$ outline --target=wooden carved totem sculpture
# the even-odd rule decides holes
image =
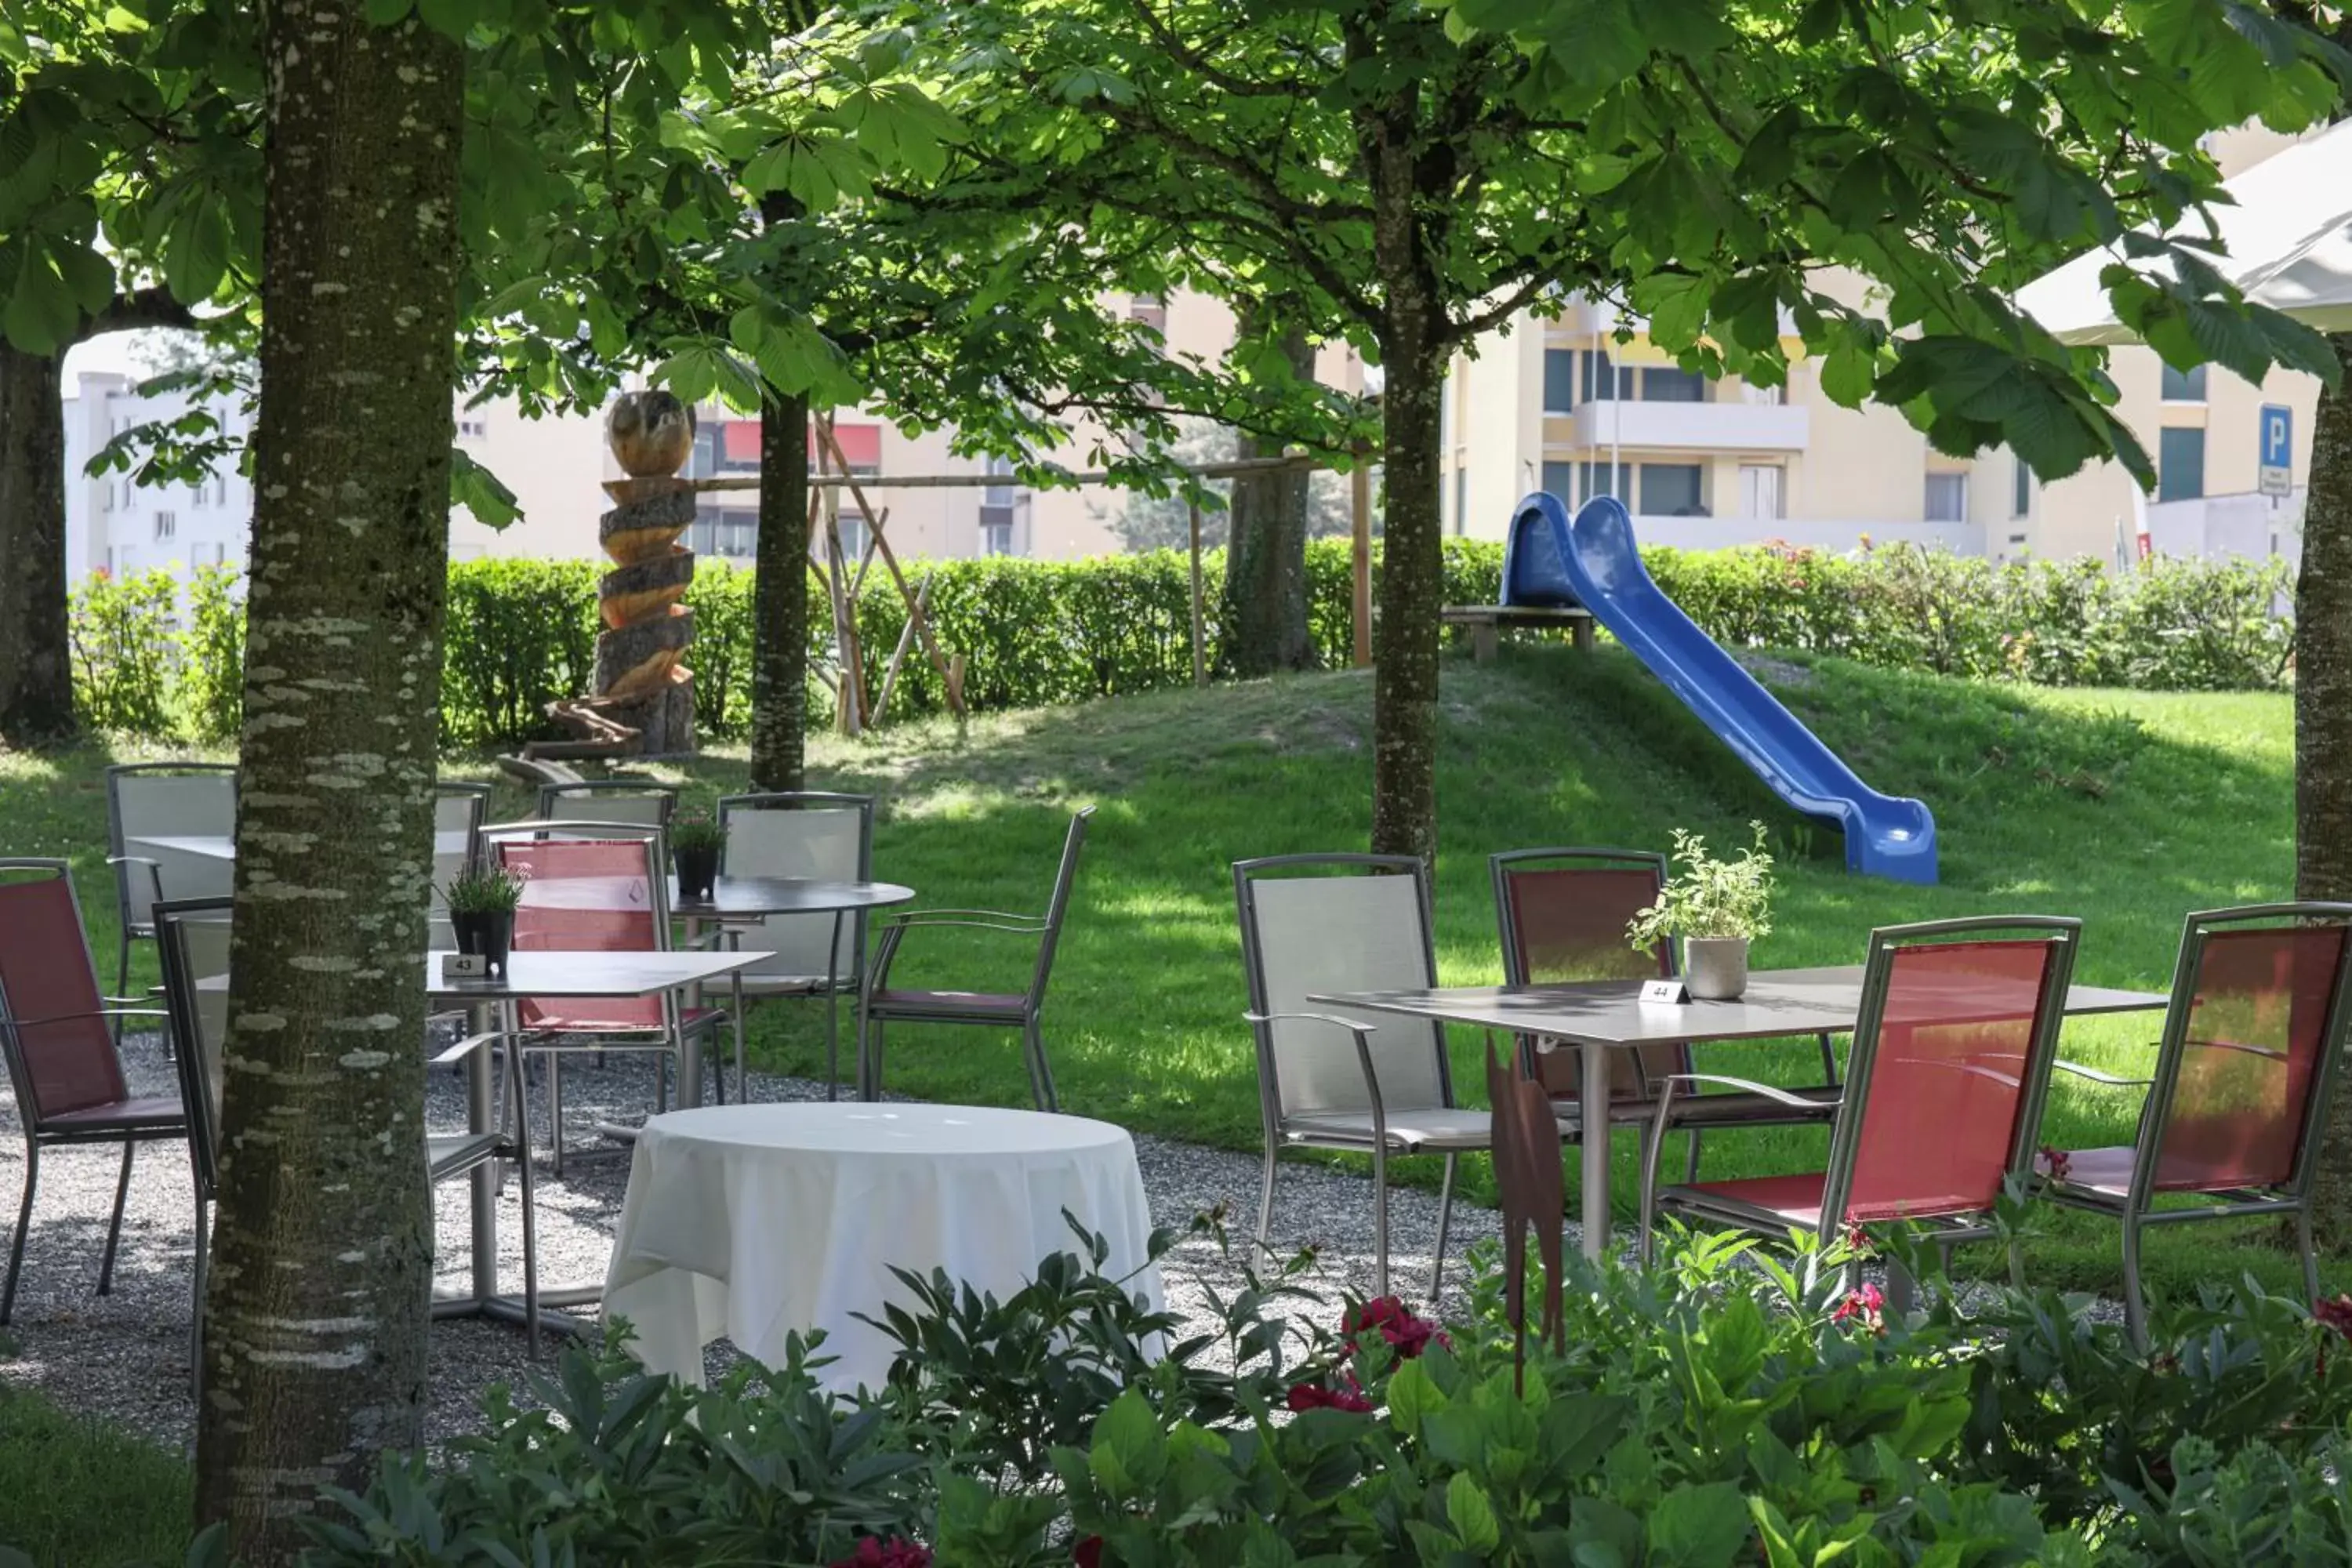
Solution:
[[[605,629],[597,637],[593,706],[604,721],[640,731],[638,750],[654,755],[694,751],[692,675],[683,659],[694,636],[693,612],[679,602],[694,577],[694,553],[677,540],[695,517],[696,497],[688,481],[675,476],[692,452],[695,431],[693,410],[668,391],[652,390],[625,394],[606,417],[608,445],[627,478],[603,486],[615,504],[600,518],[599,542],[616,565],[599,581],[600,611]]]

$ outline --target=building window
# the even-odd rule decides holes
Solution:
[[[1015,503],[1015,486],[1008,484],[992,484],[983,488],[982,496],[983,509],[993,508],[1003,509],[1009,515],[1010,510]],[[985,461],[985,472],[991,476],[1010,478],[1013,473],[1013,465],[1010,459],[999,457],[990,457]]]
[[[1015,553],[1013,510],[1012,506],[983,504],[980,510],[980,539],[982,554],[988,556],[1008,556]]]
[[[1547,461],[1542,464],[1541,489],[1572,509],[1576,503],[1576,465],[1567,461]]]
[[[214,504],[226,506],[226,480],[225,476],[217,477],[212,481],[214,493]]]
[[[1547,349],[1544,353],[1543,374],[1543,411],[1548,414],[1567,414],[1572,412],[1575,402],[1576,358],[1574,350]]]
[[[1610,465],[1605,462],[1586,461],[1579,464],[1581,500],[1588,501],[1601,495],[1611,495],[1622,498],[1630,493],[1633,464],[1621,464],[1616,470],[1617,483],[1612,484]]]
[[[1964,473],[1930,473],[1926,476],[1924,517],[1927,521],[1962,522],[1968,519],[1968,476]]]
[[[2162,366],[2160,395],[2162,401],[2202,404],[2207,401],[2207,366],[2200,364],[2184,372],[2167,363]]]
[[[1783,518],[1782,485],[1783,470],[1779,465],[1742,465],[1739,469],[1741,517],[1760,521],[1777,521]]]
[[[1696,403],[1705,402],[1706,380],[1697,374],[1675,367],[1653,367],[1644,369],[1642,375],[1641,400],[1657,402]]]
[[[1640,468],[1640,510],[1644,515],[1689,517],[1707,515],[1702,499],[1702,469],[1698,464],[1643,464]]]
[[[158,541],[173,539],[176,533],[176,514],[170,510],[157,510],[152,515],[153,537]]]
[[[1580,391],[1585,401],[1591,401],[1619,398],[1631,399],[1633,395],[1633,371],[1630,368],[1612,368],[1610,355],[1604,351],[1587,351],[1582,355]]]
[[[2013,477],[2012,518],[2025,518],[2031,515],[2033,477],[2032,470],[2021,458],[2013,456]]]
[[[2202,427],[2169,426],[2159,431],[2158,475],[2158,500],[2162,501],[2200,498],[2204,495],[2205,431]]]
[[[487,437],[487,417],[482,416],[467,416],[458,417],[457,426],[458,437],[462,439],[481,439]]]
[[[869,543],[871,531],[864,513],[853,510],[842,512],[838,519],[838,531],[845,559],[854,567],[864,560]]]
[[[1454,531],[1458,536],[1465,531],[1466,519],[1467,474],[1465,469],[1457,466],[1454,475]]]
[[[1742,385],[1742,400],[1750,405],[1777,406],[1785,404],[1785,387],[1780,384],[1765,385],[1749,383]]]
[[[1164,337],[1167,330],[1167,301],[1164,296],[1137,295],[1131,300],[1129,308],[1130,319]]]
[[[207,507],[210,486],[208,481],[200,480],[193,487],[191,498],[191,506],[198,510]]]

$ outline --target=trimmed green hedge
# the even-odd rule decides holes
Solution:
[[[1904,546],[1852,556],[1767,547],[1701,552],[1656,548],[1644,556],[1660,586],[1715,638],[1728,645],[1790,649],[1971,678],[2168,689],[2266,689],[2284,684],[2292,646],[2291,577],[2283,563],[2160,559],[2136,573],[2115,574],[2088,561],[2007,564]],[[1070,702],[1186,685],[1191,678],[1187,562],[1179,552],[1156,552],[1066,563],[997,558],[910,563],[910,582],[929,580],[937,638],[965,659],[964,692],[981,710]],[[152,739],[227,740],[236,732],[243,611],[218,574],[201,574],[184,607],[177,580],[159,573],[87,584],[74,597],[72,625],[78,698],[91,727]],[[551,733],[544,705],[585,689],[593,666],[596,565],[579,562],[487,559],[451,567],[441,706],[445,743],[462,750],[505,746]],[[697,719],[706,737],[734,740],[748,732],[752,628],[751,573],[703,561],[687,600],[697,614]],[[1325,665],[1344,666],[1352,649],[1349,543],[1329,539],[1309,544],[1310,625]],[[905,604],[886,574],[873,571],[857,599],[860,653],[874,693],[905,626]],[[1499,595],[1500,545],[1456,539],[1445,544],[1446,601],[1490,605]],[[905,659],[890,704],[893,716],[935,713],[945,708],[942,679],[918,644]],[[811,581],[812,658],[834,669],[830,606]],[[1223,552],[1207,553],[1207,634],[1213,666],[1221,632],[1213,587],[1223,571]]]

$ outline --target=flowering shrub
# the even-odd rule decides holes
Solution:
[[[646,1377],[615,1351],[570,1352],[531,1412],[493,1397],[491,1434],[463,1444],[442,1468],[400,1460],[320,1523],[310,1565],[775,1562],[858,1568],[1223,1568],[1238,1564],[1621,1564],[1627,1568],[1801,1564],[2099,1565],[2337,1563],[2351,1522],[2344,1433],[2352,1409],[2352,1358],[2319,1356],[2352,1326],[2352,1298],[2307,1310],[2246,1286],[2158,1314],[2155,1354],[2142,1355],[2077,1299],[1996,1291],[1967,1314],[1942,1290],[1908,1313],[1845,1273],[1846,1247],[1818,1258],[1817,1284],[1748,1241],[1691,1240],[1646,1273],[1570,1263],[1564,1354],[1528,1344],[1522,1381],[1496,1277],[1482,1268],[1444,1326],[1389,1297],[1334,1310],[1310,1289],[1304,1258],[1252,1273],[1210,1331],[1191,1337],[1098,1273],[1102,1251],[1089,1237],[1085,1254],[1047,1260],[1031,1285],[1002,1300],[912,1276],[913,1302],[877,1316],[901,1348],[884,1391],[839,1406],[816,1393],[807,1344],[773,1370],[740,1369],[705,1392]],[[1900,1230],[1869,1238],[1877,1251],[1928,1271]],[[1305,1309],[1302,1325],[1270,1314],[1277,1302]]]

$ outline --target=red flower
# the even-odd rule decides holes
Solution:
[[[1092,1534],[1075,1542],[1072,1550],[1072,1560],[1076,1568],[1102,1568],[1104,1547],[1103,1538],[1098,1534]]]
[[[1292,1413],[1328,1408],[1357,1413],[1370,1413],[1374,1407],[1350,1376],[1341,1386],[1329,1388],[1309,1384],[1294,1384],[1286,1392],[1286,1405]]]
[[[929,1548],[892,1534],[887,1540],[869,1536],[859,1540],[852,1555],[832,1564],[829,1568],[931,1568],[932,1554]]]
[[[1352,1338],[1375,1330],[1401,1360],[1417,1358],[1433,1340],[1445,1342],[1434,1321],[1415,1316],[1395,1295],[1370,1300],[1348,1311],[1343,1318],[1342,1331]]]
[[[1871,1240],[1866,1231],[1859,1222],[1850,1220],[1843,1230],[1843,1242],[1849,1251],[1858,1254],[1869,1254],[1872,1249]]]
[[[2063,1183],[2070,1178],[2071,1161],[2067,1152],[2045,1144],[2040,1151],[2040,1159],[2047,1174],[2054,1180]]]
[[[2317,1323],[2334,1330],[2346,1339],[2352,1339],[2352,1294],[2345,1294],[2332,1300],[2323,1300],[2314,1302],[2312,1315]]]
[[[1879,1286],[1866,1282],[1859,1290],[1850,1291],[1833,1310],[1830,1320],[1832,1324],[1857,1321],[1873,1333],[1883,1333],[1885,1330],[1883,1315],[1884,1299]]]

